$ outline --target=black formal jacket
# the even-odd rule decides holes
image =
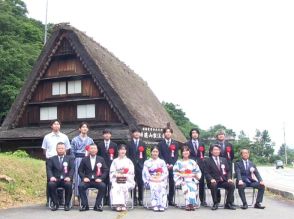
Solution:
[[[186,145],[188,145],[190,150],[190,159],[192,159],[197,162],[197,163],[202,170],[204,167],[205,147],[205,146],[203,142],[202,141],[198,139],[198,147],[196,152],[195,153],[194,147],[192,141],[192,139],[190,139],[187,143],[186,141]],[[201,151],[198,149],[201,147],[203,147],[204,149],[203,153],[202,151],[203,159],[201,159]]]
[[[145,141],[139,140],[138,148],[137,149],[135,143],[132,138],[132,140],[127,143],[127,157],[132,160],[133,163],[135,167],[135,170],[140,171],[142,171],[144,165],[144,161],[145,161],[147,157],[146,154],[146,149],[147,149]],[[144,147],[144,151],[142,153],[142,158],[140,158],[140,153],[139,148],[140,146]]]
[[[105,180],[109,173],[109,171],[108,166],[107,166],[105,161],[102,157],[97,155],[96,158],[94,169],[92,170],[90,158],[90,156],[84,157],[81,162],[78,171],[79,175],[82,180],[86,177],[90,179],[91,180],[93,180],[92,176],[94,176],[94,180],[96,179],[100,179],[103,181]],[[97,164],[100,163],[101,163],[102,167],[101,165],[100,171],[101,175],[97,176],[96,174],[97,172]]]
[[[204,172],[206,180],[209,184],[212,179],[215,179],[217,182],[222,181],[221,178],[224,181],[228,181],[228,179],[231,179],[231,170],[229,165],[226,159],[222,157],[219,157],[221,166],[224,165],[225,174],[223,174],[222,168],[220,171],[218,168],[213,158],[214,157],[210,157],[205,159]]]
[[[62,176],[64,180],[64,178],[69,177],[71,180],[72,182],[75,169],[74,159],[73,157],[68,155],[64,155],[62,165],[60,165],[59,159],[58,155],[55,155],[48,160],[47,167],[47,175],[49,179],[52,177],[54,177],[58,179]],[[67,163],[67,173],[65,173],[65,171],[64,164]]]
[[[261,177],[259,172],[255,165],[252,161],[248,160],[248,167],[246,171],[242,158],[241,160],[235,162],[235,171],[237,179],[237,181],[238,183],[241,179],[244,182],[251,182],[255,181],[253,180],[251,175],[250,168],[254,168],[254,172],[253,172],[259,182],[262,181],[262,177]]]
[[[223,151],[223,149],[221,149],[221,154],[220,156],[225,158],[229,161],[232,161],[234,158],[234,149],[232,144],[227,141],[224,142],[225,146]],[[229,159],[227,151],[226,153],[226,148],[229,147],[230,149],[230,154],[229,152],[230,159]],[[221,147],[221,142],[217,141],[215,143],[220,145]],[[209,156],[211,156],[211,153],[209,153]]]
[[[117,144],[110,140],[109,148],[108,151],[106,150],[104,141],[98,144],[98,154],[96,155],[103,157],[108,167],[110,167],[113,160],[110,159],[110,156],[109,149],[113,149],[114,150],[114,154],[113,159],[117,158],[118,154],[118,149]]]
[[[158,143],[159,151],[159,157],[165,161],[167,163],[165,164],[170,164],[174,165],[178,159],[178,154],[179,146],[177,142],[175,140],[171,139],[171,144],[169,145],[175,145],[174,157],[172,157],[172,153],[169,148],[169,147],[166,143],[165,139],[164,139]]]

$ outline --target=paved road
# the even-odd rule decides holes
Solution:
[[[286,191],[291,193],[294,194],[294,169],[292,168],[279,169],[275,169],[275,167],[258,167],[259,171],[260,171],[263,178],[265,182],[266,186],[281,190],[282,191]]]
[[[201,218],[201,219],[223,218],[227,219],[234,218],[254,218],[263,219],[274,218],[293,219],[294,202],[278,198],[271,195],[267,194],[264,201],[267,208],[263,210],[250,208],[246,210],[238,209],[235,211],[220,209],[216,211],[212,211],[208,208],[203,208],[199,209],[194,212],[189,212],[171,207],[166,212],[160,213],[161,212],[156,213],[142,208],[138,208],[125,213],[117,213],[106,208],[103,213],[91,211],[85,212],[79,212],[76,208],[68,212],[61,210],[53,212],[43,206],[33,206],[29,207],[4,210],[0,210],[0,218],[10,219],[45,219],[52,218],[56,219],[63,218],[68,218],[72,219],[81,218],[94,218],[100,217],[104,219],[131,219],[135,218],[142,219],[148,219],[156,217],[160,217],[160,219],[176,219],[181,218],[190,219]]]

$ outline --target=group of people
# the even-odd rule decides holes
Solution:
[[[209,152],[206,157],[206,149],[199,137],[200,133],[196,127],[190,130],[190,140],[180,147],[178,143],[172,139],[173,130],[169,127],[163,129],[164,139],[150,149],[150,158],[147,158],[147,145],[140,139],[141,131],[137,127],[131,130],[131,140],[126,144],[118,145],[111,140],[112,133],[110,129],[104,129],[103,134],[103,141],[96,145],[88,135],[89,127],[84,121],[79,127],[80,134],[72,139],[71,143],[66,135],[60,132],[60,121],[53,121],[51,125],[52,132],[45,136],[42,144],[46,157],[47,179],[47,198],[51,197],[53,204],[50,210],[57,210],[62,201],[58,188],[63,187],[65,196],[64,201],[64,211],[70,210],[70,201],[73,193],[81,200],[80,211],[85,211],[89,210],[87,194],[88,187],[98,189],[94,210],[103,212],[103,205],[109,205],[117,211],[126,211],[131,190],[134,205],[143,206],[143,193],[144,189],[150,190],[150,207],[155,211],[164,211],[169,206],[175,206],[174,199],[175,188],[179,188],[185,198],[185,210],[194,211],[199,205],[208,206],[206,202],[205,183],[210,190],[213,202],[211,209],[217,210],[221,199],[220,188],[226,189],[225,209],[236,209],[234,202],[234,192],[236,184],[242,203],[241,208],[247,210],[248,206],[244,191],[246,187],[255,187],[258,192],[254,207],[260,209],[265,207],[261,205],[265,187],[262,179],[256,167],[249,159],[250,152],[247,148],[240,151],[241,159],[235,162],[235,182],[232,173],[234,154],[233,146],[225,140],[225,134],[222,130],[216,134],[216,142],[209,147]]]

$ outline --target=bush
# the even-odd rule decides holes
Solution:
[[[25,151],[21,150],[17,150],[11,154],[13,155],[13,156],[21,158],[28,158],[29,156],[29,154]]]

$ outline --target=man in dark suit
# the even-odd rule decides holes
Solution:
[[[98,149],[96,145],[92,143],[89,150],[90,155],[83,158],[80,164],[78,171],[79,175],[81,178],[81,182],[78,187],[81,200],[81,206],[80,211],[84,211],[89,210],[88,201],[87,197],[86,192],[88,188],[97,188],[98,192],[94,208],[95,211],[103,211],[102,204],[102,198],[104,197],[106,190],[106,186],[104,182],[108,175],[109,170],[103,158],[97,155]]]
[[[235,187],[233,181],[231,177],[231,172],[230,167],[226,159],[222,157],[220,157],[220,154],[221,150],[218,144],[213,144],[210,148],[211,157],[207,158],[205,161],[205,175],[207,184],[211,191],[213,202],[212,210],[217,210],[218,208],[218,201],[217,194],[218,188],[222,188],[226,189],[227,193],[225,208],[226,209],[237,210],[234,206],[233,201]]]
[[[230,167],[231,171],[231,176],[232,174],[233,167],[232,167],[234,156],[234,152],[233,145],[226,140],[226,135],[225,131],[221,130],[218,130],[216,134],[216,144],[220,145],[221,151],[220,156],[226,159]],[[219,190],[217,194],[218,202],[222,201],[221,200],[221,197],[220,192]]]
[[[192,128],[190,131],[190,140],[185,144],[189,146],[190,150],[190,159],[192,159],[197,162],[197,163],[199,166],[202,173],[202,175],[199,181],[199,195],[201,203],[201,205],[206,207],[207,206],[205,194],[204,172],[204,161],[205,151],[205,147],[202,141],[199,140],[199,138],[200,132],[198,128]]]
[[[249,160],[250,153],[248,149],[242,149],[240,153],[240,154],[242,158],[241,160],[236,162],[235,165],[235,170],[237,178],[236,184],[237,186],[239,195],[243,203],[244,204],[240,207],[243,209],[247,209],[248,205],[246,199],[244,190],[246,187],[250,187],[257,188],[258,190],[256,201],[254,207],[258,209],[264,209],[265,207],[261,205],[263,198],[265,187],[264,183],[260,175],[258,170],[252,161]]]
[[[165,161],[167,165],[167,167],[169,171],[169,187],[168,202],[170,206],[174,206],[175,205],[173,201],[174,197],[174,186],[175,186],[173,174],[173,166],[176,162],[178,159],[178,153],[179,147],[178,143],[174,140],[172,138],[173,129],[169,127],[163,129],[164,139],[158,143],[159,151],[159,157]]]
[[[58,142],[56,148],[57,154],[49,159],[47,165],[47,173],[49,181],[48,184],[48,188],[49,194],[53,202],[53,206],[50,210],[55,211],[59,208],[59,204],[57,192],[57,188],[60,187],[64,188],[65,194],[65,201],[64,210],[69,212],[70,208],[70,202],[72,195],[72,182],[75,169],[74,158],[70,156],[66,155],[66,148],[64,142]]]
[[[117,145],[115,142],[111,141],[111,138],[112,134],[110,129],[104,129],[103,132],[103,142],[99,143],[98,146],[98,155],[104,158],[105,161],[108,168],[109,167],[110,168],[112,162],[118,155],[118,150]],[[109,176],[109,174],[106,178],[105,182],[107,189],[104,199],[104,205],[105,205],[109,204],[110,198],[109,194],[111,185],[110,186]]]
[[[127,143],[127,155],[132,161],[135,167],[135,178],[136,186],[134,190],[134,203],[135,207],[138,204],[143,207],[143,193],[144,185],[142,177],[142,172],[144,164],[144,162],[146,159],[146,144],[140,139],[141,131],[139,128],[134,128],[131,130],[132,140]],[[136,188],[137,186],[138,190],[138,201],[137,199]]]

